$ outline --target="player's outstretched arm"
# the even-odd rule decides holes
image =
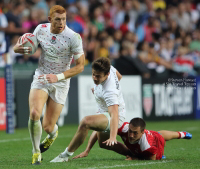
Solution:
[[[90,151],[96,142],[97,140],[97,131],[93,131],[93,133],[92,133],[88,142],[88,144],[85,151],[81,153],[73,158],[74,159],[80,158],[87,157]]]
[[[110,122],[110,138],[107,140],[102,143],[104,143],[108,146],[114,146],[112,145],[117,144],[116,135],[117,137],[118,127],[118,105],[116,104],[117,105],[113,105],[108,107],[108,111],[111,117]]]

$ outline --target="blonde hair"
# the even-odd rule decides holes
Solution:
[[[58,13],[61,14],[66,13],[65,7],[64,9],[63,7],[59,5],[54,5],[56,6],[51,7],[49,14],[50,18],[51,16],[52,18],[54,13]]]

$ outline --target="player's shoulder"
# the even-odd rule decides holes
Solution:
[[[124,134],[128,133],[129,127],[129,122],[124,122],[120,128],[118,130],[119,136],[120,134]]]
[[[153,136],[153,134],[151,130],[144,129],[144,133],[147,137],[152,136]]]
[[[110,68],[110,73],[112,71],[116,73],[116,68],[115,67],[111,65]]]
[[[150,130],[145,129],[144,131],[146,135],[152,136],[155,135],[160,134],[156,131]]]
[[[48,28],[50,25],[50,23],[42,23],[44,24],[39,24],[36,28],[35,30],[40,31],[41,31]]]
[[[65,30],[65,36],[69,37],[71,40],[78,39],[82,40],[81,39],[81,38],[80,34],[77,33],[71,29],[66,25]]]
[[[110,74],[109,74],[107,82],[105,86],[103,87],[107,90],[114,91],[116,93],[117,92],[118,94],[119,90],[119,81],[116,74],[116,70],[112,65],[110,69]]]
[[[44,29],[50,26],[50,23],[41,23],[43,24],[39,24],[40,28],[43,28]]]
[[[151,144],[155,141],[154,140],[155,133],[150,130],[146,130],[145,128],[144,132],[143,137],[144,135],[143,139],[144,139],[150,144]]]
[[[103,85],[102,84],[103,94],[109,95],[112,94],[117,93],[115,87],[114,80],[113,82],[111,75],[108,80],[107,78],[107,82]]]
[[[43,23],[41,24],[40,24],[36,27],[43,29],[48,28],[50,25],[50,23]]]
[[[150,148],[151,146],[151,139],[150,141],[148,137],[145,132],[140,139],[138,143],[140,146],[141,151],[144,151]]]

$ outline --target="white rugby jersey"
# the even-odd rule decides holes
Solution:
[[[108,107],[115,104],[119,105],[118,110],[119,116],[121,116],[125,117],[125,111],[126,113],[125,106],[125,105],[123,97],[121,90],[121,86],[120,86],[118,78],[116,73],[116,69],[112,66],[111,65],[110,72],[110,73],[107,79],[102,83],[98,85],[94,85],[94,94],[98,107],[99,112],[101,113],[108,112]]]
[[[73,58],[74,54],[83,54],[82,40],[79,34],[75,32],[66,26],[64,30],[59,34],[54,34],[50,32],[51,23],[47,23],[45,24],[41,24],[37,26],[33,33],[36,37],[42,48],[42,53],[39,59],[39,63],[38,70],[36,70],[36,75],[41,73],[38,72],[42,72],[42,74],[58,74],[70,69],[70,65]],[[74,57],[75,61],[77,58]]]

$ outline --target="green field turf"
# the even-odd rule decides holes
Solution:
[[[200,169],[200,121],[173,121],[171,122],[147,122],[147,129],[154,130],[162,130],[183,131],[187,131],[193,134],[192,140],[171,140],[166,143],[165,152],[167,159],[163,160],[151,161],[124,161],[125,157],[117,154],[111,151],[100,149],[96,143],[88,157],[80,159],[72,160],[68,162],[62,163],[50,163],[49,161],[51,160],[64,150],[69,143],[72,137],[77,129],[77,125],[69,125],[59,128],[59,134],[57,139],[51,148],[46,152],[42,154],[43,158],[42,165],[38,166],[31,166],[31,158],[32,154],[31,149],[31,143],[29,137],[28,129],[17,129],[14,134],[7,134],[0,130],[0,169],[30,169],[34,168],[43,169],[86,169],[123,168],[130,169],[128,168],[141,169]],[[84,144],[76,151],[74,155],[77,155],[85,149],[89,136],[88,136]],[[43,132],[42,138],[45,138],[45,133]],[[118,141],[122,141],[121,140],[118,136]]]

